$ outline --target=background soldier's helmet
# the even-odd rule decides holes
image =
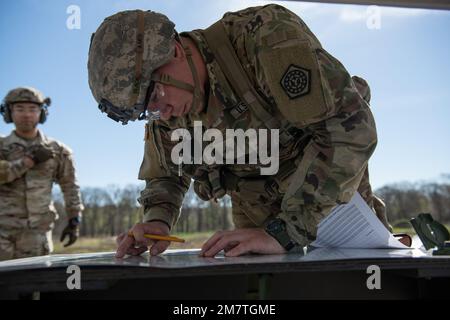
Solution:
[[[145,112],[145,103],[153,71],[170,61],[174,54],[176,33],[174,24],[164,15],[150,11],[132,10],[134,11],[123,11],[106,18],[91,38],[88,62],[89,85],[94,97],[99,104],[99,108],[111,118],[117,121],[122,121],[125,125],[128,120],[135,120],[141,118]]]
[[[49,105],[50,103],[50,98],[44,98],[44,95],[38,90],[34,88],[30,87],[19,87],[8,92],[4,100],[6,104],[10,105],[15,103],[22,102],[30,102],[35,103],[40,105],[44,104]]]
[[[30,87],[21,87],[10,90],[4,99],[4,104],[1,104],[0,111],[3,116],[6,123],[12,123],[11,110],[11,106],[16,103],[25,102],[29,102],[38,104],[42,109],[39,123],[44,123],[46,120],[48,114],[47,107],[51,105],[51,100],[49,97],[45,98],[43,94],[38,90],[34,88]]]

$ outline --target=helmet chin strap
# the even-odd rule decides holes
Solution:
[[[201,106],[204,96],[200,90],[201,86],[197,71],[193,62],[192,57],[192,53],[189,47],[183,45],[183,49],[185,50],[188,64],[192,73],[193,78],[194,82],[194,86],[186,82],[175,79],[167,74],[157,74],[153,73],[151,76],[151,80],[157,82],[164,84],[173,86],[193,93],[192,109],[194,113],[197,113]]]
[[[185,46],[183,46],[184,50],[185,50],[188,63],[189,66],[191,70],[194,82],[193,101],[192,106],[194,113],[195,113],[199,112],[201,105],[202,101],[204,100],[204,96],[200,90],[201,86],[197,71],[193,62],[192,56],[192,52],[189,47]]]

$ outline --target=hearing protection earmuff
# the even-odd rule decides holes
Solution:
[[[2,114],[3,118],[6,123],[11,123],[13,122],[11,114],[11,109],[10,104],[5,101],[4,102],[4,103],[0,105],[0,114]],[[51,100],[48,96],[44,101],[43,104],[40,105],[41,111],[39,119],[39,123],[42,124],[47,120],[48,114],[48,108],[51,104]],[[26,101],[17,101],[13,103],[24,102],[28,102]]]

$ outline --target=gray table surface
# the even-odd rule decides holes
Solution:
[[[199,249],[177,250],[169,250],[158,256],[150,256],[146,253],[137,257],[126,257],[122,259],[117,259],[114,252],[105,252],[78,254],[60,254],[18,259],[0,262],[0,273],[6,271],[59,268],[71,265],[86,266],[121,267],[134,267],[168,269],[182,269],[213,266],[241,265],[262,264],[266,265],[270,264],[314,262],[360,260],[369,259],[398,259],[402,258],[417,259],[450,259],[450,256],[432,256],[430,252],[425,252],[420,249],[404,249],[400,250],[386,249],[353,249],[331,248],[318,248],[309,252],[305,255],[297,254],[265,255],[249,255],[238,257],[225,257],[222,253],[213,258],[198,257]]]

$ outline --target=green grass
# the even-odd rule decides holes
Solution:
[[[64,248],[58,238],[57,240],[55,237],[53,240],[54,245],[54,249],[53,254],[63,254],[82,253],[86,253],[108,251],[115,251],[115,238],[113,237],[92,238],[84,237],[80,237],[74,245]]]
[[[53,254],[62,254],[85,253],[111,251],[115,251],[116,249],[115,237],[106,236],[104,237],[93,238],[87,237],[80,237],[74,245],[64,248],[57,238],[53,239],[54,243],[54,250]],[[173,234],[176,236],[185,239],[186,243],[172,243],[168,249],[181,249],[200,248],[202,245],[214,232],[201,232],[197,233],[183,233]]]
[[[394,233],[406,233],[412,236],[417,234],[416,233],[415,231],[412,227],[408,228],[400,228],[394,227]],[[448,224],[444,224],[444,225],[450,232],[450,225]]]

